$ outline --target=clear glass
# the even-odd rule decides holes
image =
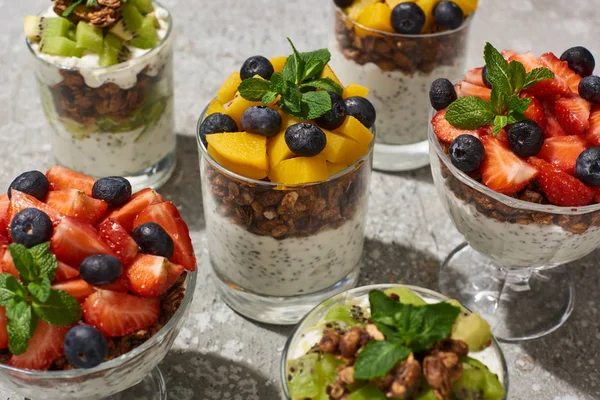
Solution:
[[[408,285],[394,284],[380,284],[356,288],[337,295],[323,302],[313,309],[298,325],[294,331],[289,337],[283,350],[280,368],[280,377],[285,400],[292,400],[287,387],[287,367],[288,361],[296,359],[305,354],[319,339],[318,335],[307,335],[323,320],[330,308],[337,304],[345,304],[351,301],[359,302],[367,297],[369,292],[373,290],[385,290],[390,288],[403,287],[409,288],[418,294],[429,303],[433,303],[448,300],[446,296],[428,289]],[[469,356],[479,360],[487,366],[490,370],[497,375],[507,394],[509,387],[508,370],[503,353],[496,339],[492,338],[491,346],[480,352],[471,352]],[[310,341],[308,343],[306,337],[310,337]]]
[[[168,25],[164,36],[157,46],[146,53],[129,61],[109,67],[78,67],[72,59],[45,55],[38,52],[39,44],[27,42],[34,64],[34,69],[44,113],[50,126],[49,135],[56,163],[95,177],[114,176],[128,177],[135,191],[147,187],[157,188],[168,180],[175,166],[176,133],[174,128],[173,47],[172,27],[173,21],[168,11],[162,9]],[[95,64],[94,56],[85,62]],[[141,50],[133,49],[133,56]]]
[[[253,180],[236,174],[219,165],[208,153],[198,136],[202,190],[209,254],[208,260],[218,289],[228,305],[246,317],[262,322],[278,324],[295,324],[315,305],[334,294],[355,286],[357,281],[363,247],[372,159],[372,149],[353,165],[322,183],[283,187],[271,182]],[[202,114],[198,127],[203,119]]]
[[[440,275],[439,282],[442,292],[457,299],[489,320],[498,339],[510,341],[536,338],[552,332],[565,322],[573,308],[573,286],[567,270],[563,265],[581,258],[600,247],[600,204],[573,208],[533,203],[498,193],[481,184],[453,166],[430,126],[429,131],[432,174],[441,202],[458,230],[469,244],[458,247],[444,263]]]
[[[32,371],[15,368],[0,363],[0,386],[7,391],[11,391],[30,399],[74,400],[78,399],[93,400],[107,398],[114,395],[113,399],[126,398],[143,398],[137,394],[134,397],[131,393],[124,396],[120,393],[142,382],[142,386],[138,392],[145,393],[152,393],[152,397],[145,398],[166,400],[166,391],[164,387],[164,381],[157,366],[167,354],[176,338],[189,310],[196,286],[197,272],[188,272],[185,282],[185,295],[178,309],[164,327],[146,342],[128,353],[90,369],[79,369],[64,371]]]
[[[431,83],[439,77],[457,76],[465,70],[466,63],[467,41],[473,15],[469,16],[462,26],[455,30],[430,34],[408,35],[378,31],[364,26],[349,18],[341,9],[334,5],[334,31],[330,37],[331,64],[337,75],[344,84],[357,83],[371,89],[368,98],[374,105],[377,112],[377,142],[375,147],[374,168],[379,170],[400,171],[415,169],[427,165],[429,160],[426,132],[427,117],[430,109],[429,90]]]

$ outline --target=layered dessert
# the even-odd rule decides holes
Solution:
[[[283,361],[285,394],[288,400],[320,399],[369,400],[400,399],[413,400],[466,400],[475,399],[504,400],[506,393],[506,372],[501,352],[492,338],[490,327],[480,316],[465,309],[455,300],[443,300],[442,296],[427,290],[402,286],[386,288],[360,288],[336,297],[320,306],[308,316],[288,343]]]
[[[443,203],[456,225],[472,247],[503,265],[522,267],[554,266],[579,259],[600,246],[600,197],[598,193],[600,178],[600,78],[592,75],[595,60],[589,51],[581,47],[569,49],[559,57],[549,52],[539,57],[530,52],[521,54],[506,50],[501,53],[488,44],[485,49],[486,66],[469,71],[464,79],[455,85],[445,79],[436,80],[431,87],[431,104],[437,111],[432,120],[432,160],[434,176],[439,187]]]
[[[171,20],[169,12],[148,0],[125,1],[117,0],[78,1],[72,0],[55,0],[53,6],[40,15],[25,17],[24,28],[29,46],[35,59],[35,71],[44,112],[51,126],[50,139],[57,163],[93,176],[136,176],[172,155],[175,147],[175,136],[173,124],[173,101]]]
[[[438,77],[457,76],[464,71],[466,59],[466,46],[470,22],[477,7],[478,0],[443,1],[435,0],[404,1],[400,0],[335,0],[335,34],[330,45],[332,53],[332,63],[341,79],[350,82],[360,82],[371,89],[370,99],[378,110],[378,143],[393,145],[407,145],[422,142],[428,138],[425,122],[427,118],[428,103],[427,92],[432,81]]]

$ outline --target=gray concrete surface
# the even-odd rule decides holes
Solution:
[[[204,257],[205,237],[194,130],[197,118],[224,78],[248,56],[256,54],[273,55],[288,54],[287,35],[302,49],[326,46],[330,25],[328,17],[330,0],[219,0],[165,0],[163,4],[172,9],[177,25],[176,66],[176,97],[179,165],[171,181],[161,191],[179,206],[190,226],[198,258]],[[217,297],[211,281],[202,271],[192,313],[173,350],[162,364],[171,399],[248,400],[279,398],[279,365],[281,351],[290,328],[258,325],[235,314]],[[397,174],[374,173],[361,284],[403,281],[434,288],[440,261],[462,241],[438,201],[429,170],[425,168],[411,173]],[[599,276],[598,251],[569,267],[577,286],[577,305],[569,321],[558,331],[542,339],[516,345],[502,345],[509,362],[511,384],[510,399],[571,400],[600,399],[600,307],[598,299]],[[4,71],[0,76],[0,188],[4,188],[19,171],[36,168],[43,170],[52,164],[50,147],[46,136],[47,128],[41,109],[22,33],[22,17],[50,4],[48,0],[4,1],[0,2],[0,70]],[[483,41],[490,41],[497,46],[522,51],[530,49],[538,53],[550,50],[559,53],[573,45],[585,45],[600,58],[600,5],[598,1],[568,0],[484,0],[471,35],[469,65],[480,65]],[[0,397],[19,398],[0,390]]]

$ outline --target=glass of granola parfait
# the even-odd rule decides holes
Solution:
[[[431,82],[438,77],[457,76],[465,70],[468,33],[479,0],[440,1],[436,0],[334,0],[334,31],[330,38],[330,49],[332,53],[332,66],[342,81],[361,83],[371,89],[369,97],[377,110],[377,142],[375,146],[374,169],[390,171],[404,171],[426,166],[429,162],[427,135],[428,101],[427,94]]]
[[[123,177],[93,178],[57,165],[44,173],[30,170],[18,176],[0,198],[0,383],[3,389],[31,399],[95,399],[108,398],[167,399],[165,383],[157,366],[167,354],[174,342],[186,316],[196,287],[196,264],[187,226],[174,205],[150,188],[132,194],[131,184]]]
[[[176,160],[173,106],[172,32],[172,19],[168,11],[150,0],[123,1],[119,0],[54,0],[53,6],[36,16],[25,16],[24,28],[28,46],[34,60],[34,67],[43,109],[51,128],[49,135],[56,163],[92,176],[126,176],[136,190],[146,187],[158,187],[168,180],[174,169]]]
[[[301,54],[295,50],[291,56],[268,59],[261,56],[251,57],[227,79],[199,120],[198,139],[210,267],[221,295],[232,308],[250,318],[268,323],[294,324],[319,301],[356,285],[363,245],[372,157],[373,133],[359,119],[347,114],[344,99],[368,91],[362,87],[344,88],[328,65],[330,54],[326,49]],[[361,96],[365,118],[375,119],[370,102]]]
[[[443,265],[439,281],[442,292],[459,300],[485,317],[492,325],[496,336],[507,341],[535,338],[550,333],[564,323],[573,309],[573,287],[567,263],[580,259],[600,247],[600,88],[600,78],[592,75],[595,59],[587,49],[579,47],[569,49],[559,58],[550,52],[538,57],[531,52],[520,54],[506,50],[501,53],[488,43],[484,51],[485,67],[469,71],[464,79],[455,85],[445,79],[435,80],[431,90],[431,103],[434,108],[429,134],[433,177],[443,204],[458,230],[469,243],[454,250]]]
[[[460,303],[431,290],[407,285],[384,284],[361,287],[337,295],[320,304],[306,316],[289,338],[282,354],[281,376],[285,400],[326,399],[371,400],[399,399],[416,400],[467,400],[471,399],[504,400],[508,391],[508,373],[503,353],[492,335],[489,324],[478,315],[462,307]]]

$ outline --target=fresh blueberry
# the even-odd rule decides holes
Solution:
[[[355,0],[334,0],[334,2],[338,7],[343,8],[350,6],[353,2]]]
[[[123,271],[122,265],[119,259],[111,255],[103,254],[87,256],[81,263],[79,267],[80,277],[90,284],[96,286],[108,285],[116,281],[121,275]]]
[[[484,66],[482,72],[482,79],[485,86],[489,88],[492,88],[492,86],[490,82],[488,80],[488,71],[487,66]]]
[[[315,156],[322,152],[326,145],[327,140],[324,132],[315,125],[308,123],[300,123],[289,126],[287,129],[284,136],[286,143],[292,152],[299,156],[308,157]]]
[[[457,99],[456,91],[454,86],[448,79],[442,78],[437,78],[432,84],[429,92],[430,102],[433,108],[439,111],[449,106],[453,102]]]
[[[126,178],[114,176],[98,179],[94,184],[92,190],[92,196],[97,199],[105,201],[109,207],[118,207],[128,202],[132,193],[132,188],[130,183]]]
[[[585,184],[591,186],[600,186],[600,147],[590,147],[582,152],[578,157],[576,161],[575,176]]]
[[[262,56],[254,56],[247,59],[242,66],[240,70],[240,75],[242,80],[246,79],[251,78],[256,75],[258,75],[265,79],[269,80],[274,72],[274,68],[270,61],[266,58]]]
[[[14,242],[29,248],[48,241],[51,237],[53,229],[52,222],[46,213],[34,208],[26,208],[15,215],[10,224],[10,230],[11,236]]]
[[[92,368],[102,363],[108,354],[108,344],[103,334],[97,329],[88,325],[77,325],[69,330],[66,335],[63,343],[66,357],[69,362],[76,368]]]
[[[457,137],[451,144],[449,148],[449,153],[452,164],[462,171],[467,173],[472,172],[478,169],[485,156],[484,146],[478,138],[474,136],[465,134]]]
[[[571,48],[567,50],[561,55],[560,59],[563,61],[567,61],[570,69],[571,69],[581,76],[584,77],[588,76],[592,74],[595,67],[595,60],[593,54],[589,50],[584,47],[580,46],[576,46]]]
[[[282,119],[279,113],[273,109],[263,106],[253,106],[245,110],[242,116],[241,121],[242,128],[245,132],[257,134],[268,137],[272,137],[281,131]]]
[[[434,19],[438,25],[446,29],[451,30],[456,29],[461,26],[464,20],[464,15],[460,7],[455,3],[451,1],[441,1],[434,9]]]
[[[593,103],[600,104],[600,76],[591,75],[593,76],[588,76],[582,79],[579,84],[578,90],[581,97]]]
[[[11,188],[30,195],[43,202],[49,190],[49,183],[47,177],[42,173],[36,170],[25,172],[21,174],[11,182],[7,193],[9,198],[11,198]]]
[[[239,129],[235,121],[228,115],[221,113],[215,113],[206,117],[200,126],[199,131],[200,136],[201,140],[205,147],[209,146],[206,140],[206,135],[217,133],[234,132],[238,132]]]
[[[353,116],[361,122],[365,127],[370,128],[374,125],[376,118],[376,111],[374,107],[370,101],[365,98],[359,96],[349,97],[350,98],[345,99],[346,111],[347,115]]]
[[[332,109],[314,121],[321,127],[329,130],[333,130],[339,128],[344,122],[346,118],[346,106],[344,100],[342,96],[334,92],[329,92],[330,96],[332,105]]]
[[[536,122],[530,120],[526,120],[512,124],[508,132],[508,139],[511,150],[517,155],[521,157],[526,157],[533,156],[540,152],[543,145],[544,139],[543,131]]]
[[[133,238],[141,249],[143,253],[155,255],[164,257],[168,259],[173,255],[174,249],[174,243],[170,235],[158,224],[153,222],[149,222],[138,226],[132,233]]]
[[[403,34],[419,34],[424,26],[426,19],[423,9],[414,2],[404,2],[406,3],[401,3],[392,9],[391,23],[393,28],[396,32]]]

